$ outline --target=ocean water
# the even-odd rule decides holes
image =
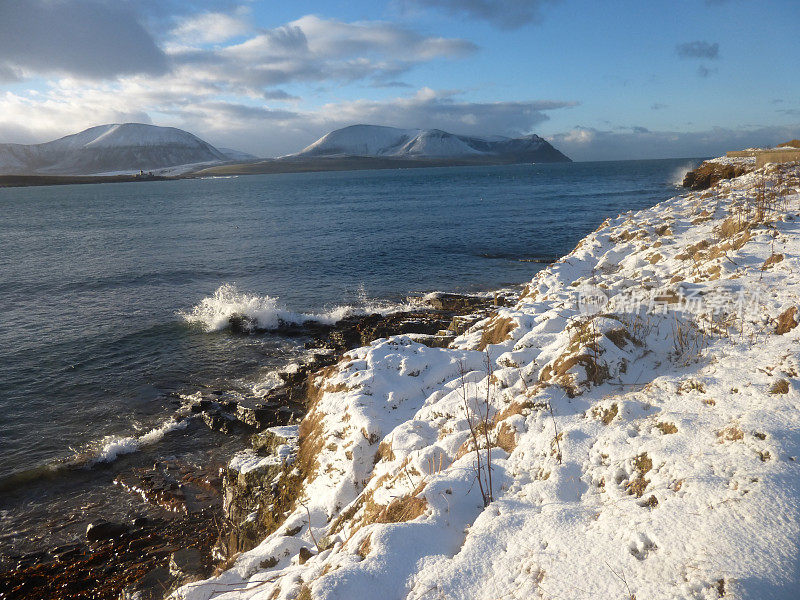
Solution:
[[[606,217],[652,205],[677,193],[674,180],[699,161],[665,160],[270,175],[157,182],[0,189],[0,550],[21,549],[59,538],[60,522],[80,524],[95,514],[133,514],[146,509],[110,482],[118,470],[168,456],[183,456],[202,462],[221,461],[242,442],[207,430],[202,425],[174,426],[172,395],[207,389],[261,395],[275,380],[275,370],[302,355],[302,340],[271,334],[237,336],[224,328],[231,312],[246,312],[266,326],[284,320],[300,322],[309,318],[333,321],[352,311],[389,310],[404,303],[409,292],[489,290],[525,282],[544,264],[534,261],[562,256]]]

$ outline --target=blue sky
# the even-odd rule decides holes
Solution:
[[[3,0],[0,4],[0,142],[36,143],[106,122],[135,121],[182,127],[215,144],[269,156],[295,152],[331,129],[360,122],[407,127],[437,127],[457,133],[517,135],[538,132],[576,160],[703,156],[738,147],[772,144],[800,135],[799,1],[677,0],[669,2],[562,0],[412,0],[329,2],[130,0]]]

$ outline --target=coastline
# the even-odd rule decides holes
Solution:
[[[90,175],[84,176],[50,175],[0,175],[0,188],[19,187],[28,187],[62,185],[113,183],[159,181],[167,181],[176,179],[177,177],[150,175],[124,175],[94,176]]]
[[[756,202],[773,170],[724,181],[707,191],[687,193],[647,209],[607,220],[567,255],[539,273],[511,303],[486,297],[477,304],[456,294],[431,299],[433,312],[360,317],[316,331],[317,350],[309,363],[282,375],[284,383],[259,407],[225,405],[204,397],[182,407],[213,427],[253,426],[252,448],[237,454],[210,488],[217,504],[208,516],[166,541],[161,534],[181,521],[131,524],[120,536],[82,547],[62,548],[0,580],[0,586],[51,577],[61,585],[96,578],[102,557],[123,554],[124,581],[107,576],[102,593],[157,598],[183,581],[175,598],[239,597],[246,586],[278,598],[357,598],[376,565],[385,565],[383,591],[402,589],[409,577],[435,586],[434,570],[414,572],[416,558],[439,561],[439,553],[452,557],[438,566],[450,597],[478,597],[496,565],[491,538],[512,538],[506,509],[522,501],[511,493],[537,496],[548,508],[540,518],[533,509],[516,513],[532,538],[531,521],[553,534],[550,519],[577,509],[623,520],[637,531],[659,510],[682,511],[673,502],[689,495],[696,509],[707,493],[685,462],[667,467],[681,453],[657,445],[662,439],[684,443],[685,430],[715,450],[735,448],[735,459],[765,469],[793,456],[777,423],[765,428],[721,400],[726,379],[715,381],[708,371],[721,344],[740,344],[724,351],[726,356],[775,333],[783,322],[786,344],[796,335],[785,299],[770,304],[761,323],[749,316],[726,335],[714,319],[693,330],[693,317],[674,319],[677,311],[727,281],[749,289],[800,261],[786,248],[793,207],[800,202],[797,173],[780,174],[780,202],[769,202],[767,219],[745,212],[745,205]],[[491,450],[496,495],[484,511],[472,461],[488,447],[480,439],[476,450],[466,423],[462,397],[475,399],[473,416],[488,415],[482,429]],[[636,565],[675,551],[658,526],[646,539],[616,540],[628,554],[609,552],[614,570],[621,565],[631,582]],[[709,572],[658,597],[680,597],[688,588],[721,597],[740,586],[741,577]],[[795,402],[794,366],[765,364],[771,380],[787,381],[787,392],[769,393],[769,400]],[[568,576],[550,563],[529,576],[527,594],[546,587],[545,579]],[[469,559],[480,575],[462,592],[457,574]],[[169,566],[175,552],[201,549],[191,564]],[[578,552],[567,540],[584,534],[573,530],[556,541],[561,553]],[[174,497],[150,493],[133,483],[129,488],[152,501],[175,502]],[[409,561],[393,564],[421,535],[426,540]],[[702,416],[725,424],[691,423],[696,407],[710,412]],[[575,557],[593,586],[601,575]],[[776,491],[748,485],[745,494],[759,495]],[[665,583],[649,573],[636,586]],[[614,445],[632,431],[626,453]],[[728,232],[733,215],[747,223]],[[234,321],[231,328],[246,331],[251,323]],[[392,405],[367,409],[384,396]],[[229,521],[221,528],[217,519],[223,507]],[[743,501],[712,496],[711,504]],[[45,588],[34,587],[27,597],[39,597]],[[608,526],[592,540],[602,545]],[[675,335],[678,321],[691,333]],[[405,592],[415,598],[420,583]],[[538,475],[518,480],[522,471]],[[629,287],[643,295],[622,294]],[[634,315],[629,306],[647,309]]]
[[[135,518],[132,522],[105,521],[93,522],[94,534],[87,532],[86,540],[3,558],[0,576],[0,592],[12,598],[81,598],[85,597],[114,599],[140,591],[161,598],[165,590],[212,573],[222,557],[256,546],[266,532],[234,517],[227,496],[237,494],[236,503],[258,501],[263,490],[251,480],[226,480],[226,470],[221,473],[212,468],[189,469],[187,464],[167,459],[155,463],[152,469],[132,468],[118,475],[113,483],[172,516]],[[217,398],[212,394],[193,397],[176,396],[178,424],[190,418],[198,419],[208,427],[229,435],[250,434],[249,448],[262,454],[275,449],[262,441],[271,428],[298,423],[304,414],[304,401],[313,373],[340,360],[344,352],[388,335],[411,335],[430,344],[446,345],[456,334],[448,330],[473,321],[476,310],[488,310],[492,303],[508,298],[509,291],[499,294],[467,295],[443,293],[430,295],[416,310],[352,316],[330,325],[311,321],[301,325],[287,325],[278,330],[285,335],[301,335],[312,339],[305,345],[311,354],[307,360],[279,373],[282,383],[262,397],[236,402]],[[232,332],[243,335],[265,333],[246,317],[232,315],[229,326]],[[184,572],[175,568],[173,556],[187,546],[197,552]]]
[[[796,351],[800,250],[795,227],[800,194],[797,165],[769,166],[736,178],[723,180],[704,192],[690,192],[641,211],[608,219],[569,254],[533,277],[514,306],[496,308],[440,349],[401,335],[356,348],[310,378],[297,447],[289,435],[275,441],[282,457],[254,467],[276,485],[272,512],[259,509],[247,517],[273,530],[256,548],[231,557],[218,577],[186,585],[173,596],[188,600],[253,597],[276,598],[354,598],[377,594],[420,599],[433,590],[447,598],[473,598],[500,593],[529,595],[573,588],[577,576],[592,597],[612,597],[626,590],[639,597],[789,597],[798,591],[797,456],[798,361]],[[228,468],[251,474],[240,457]],[[685,570],[701,554],[706,562]]]

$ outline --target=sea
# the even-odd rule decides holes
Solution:
[[[145,182],[0,189],[0,557],[79,539],[90,520],[131,518],[153,509],[112,482],[119,471],[175,457],[197,464],[221,464],[245,443],[244,438],[211,431],[200,422],[176,422],[176,398],[214,389],[244,396],[261,396],[278,383],[277,371],[304,357],[304,338],[272,332],[243,335],[227,328],[231,314],[247,314],[267,329],[282,322],[334,321],[350,314],[403,309],[412,297],[435,291],[475,293],[521,285],[552,260],[568,252],[607,217],[647,207],[680,193],[676,183],[700,158],[259,175]]]

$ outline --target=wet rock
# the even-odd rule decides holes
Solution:
[[[128,526],[124,524],[104,521],[90,523],[87,527],[86,534],[87,540],[91,542],[113,539],[121,536],[129,530]]]
[[[276,427],[254,436],[254,443],[258,450],[252,448],[236,454],[224,471],[223,486],[223,510],[226,517],[227,531],[220,537],[219,548],[226,555],[249,550],[257,545],[277,523],[277,519],[288,507],[288,496],[291,489],[299,484],[299,475],[292,467],[297,453],[297,427]]]
[[[428,303],[433,309],[451,312],[460,312],[479,309],[485,307],[490,303],[487,298],[476,296],[471,296],[447,293],[437,293],[425,297]]]
[[[165,597],[167,591],[177,583],[177,580],[167,568],[160,567],[151,570],[133,584],[122,589],[119,596],[119,600],[160,600]]]
[[[219,410],[202,413],[202,419],[210,429],[226,434],[230,434],[239,428],[246,424],[241,421],[230,414]]]
[[[251,447],[259,453],[265,455],[275,453],[280,446],[296,446],[298,442],[299,430],[298,426],[284,426],[280,427],[272,427],[251,437]]]
[[[170,557],[169,568],[170,574],[181,579],[192,576],[198,576],[203,574],[204,568],[201,552],[195,548],[185,548],[172,553]]]
[[[165,460],[155,464],[150,468],[135,468],[120,474],[114,479],[114,483],[139,496],[144,500],[172,512],[187,513],[198,513],[207,509],[218,509],[221,505],[221,481],[218,476],[216,468],[212,465],[194,466],[178,460]],[[144,527],[148,525],[146,521],[139,525],[135,523],[134,527]]]

